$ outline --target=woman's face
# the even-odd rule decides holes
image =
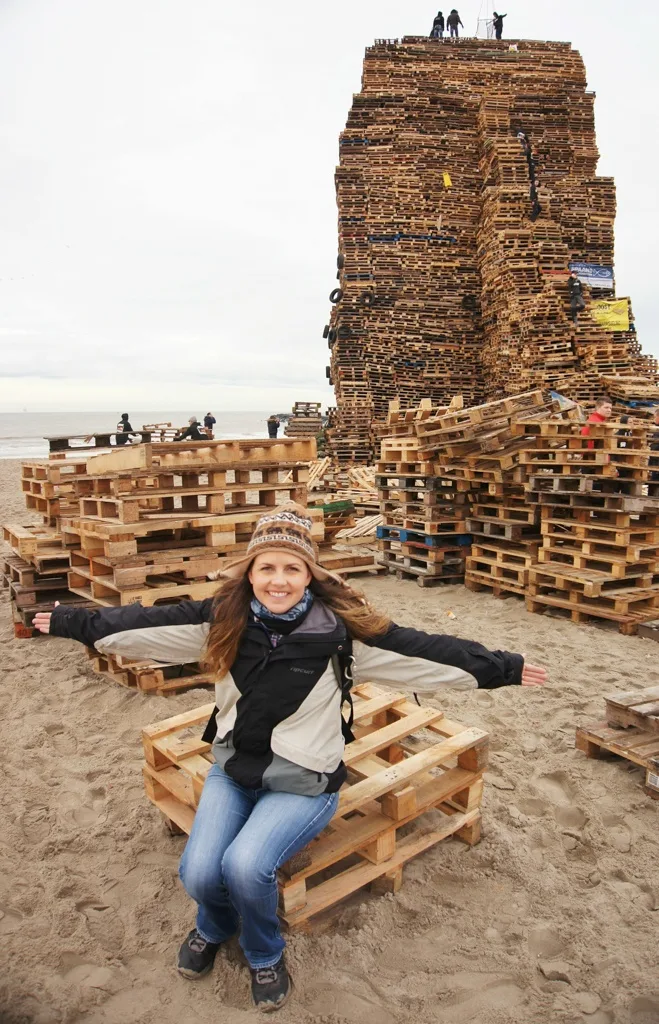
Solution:
[[[302,599],[304,592],[312,577],[311,573],[305,561],[296,555],[283,551],[273,551],[257,555],[252,564],[248,575],[255,597],[270,611],[276,614],[284,613],[292,608]]]

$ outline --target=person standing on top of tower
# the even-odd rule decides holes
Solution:
[[[459,36],[458,26],[464,27],[457,10],[456,9],[452,9],[446,21],[446,23],[450,31],[451,38]]]
[[[495,38],[500,41],[502,37],[503,21],[507,14],[500,15],[495,10],[493,13],[493,25],[495,32]]]
[[[439,39],[443,39],[445,24],[443,14],[440,10],[434,19],[432,30],[429,38]]]

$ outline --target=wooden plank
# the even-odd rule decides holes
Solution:
[[[482,741],[485,734],[479,729],[466,729],[458,735],[428,748],[384,770],[380,774],[364,780],[341,792],[337,813],[343,816],[357,809],[364,803],[383,795],[395,786],[411,780],[419,773],[438,765],[455,755]],[[356,743],[366,743],[372,739],[376,750],[384,747],[381,737],[374,738],[375,733]],[[388,727],[377,732],[385,732]]]

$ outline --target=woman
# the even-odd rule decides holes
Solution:
[[[291,983],[283,957],[284,946],[277,915],[277,868],[320,833],[334,815],[346,770],[342,758],[347,727],[340,710],[351,684],[345,666],[351,664],[353,681],[374,679],[416,692],[431,692],[445,684],[492,688],[509,684],[538,685],[545,681],[546,670],[525,664],[521,655],[489,651],[482,646],[450,636],[434,636],[394,625],[336,576],[321,568],[305,509],[292,502],[259,519],[245,555],[229,564],[222,573],[226,580],[214,599],[144,609],[139,605],[93,610],[63,607],[35,616],[35,625],[43,632],[76,639],[103,652],[182,663],[198,660],[204,651],[207,668],[217,675],[216,707],[205,733],[214,755],[179,871],[184,886],[197,905],[196,925],[179,950],[178,969],[188,979],[198,979],[211,970],[219,946],[237,933],[251,971],[253,1001],[264,1012],[280,1009],[290,995]]]

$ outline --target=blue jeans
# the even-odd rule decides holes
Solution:
[[[277,963],[285,946],[277,916],[278,896],[276,872],[280,865],[301,849],[325,827],[334,815],[338,801],[338,792],[315,797],[243,787],[231,779],[219,765],[213,765],[206,779],[190,836],[181,860],[179,874],[186,891],[198,905],[196,928],[206,941],[220,944],[234,935],[240,926],[240,944],[251,968],[270,967]]]

